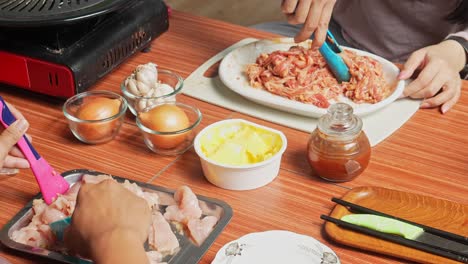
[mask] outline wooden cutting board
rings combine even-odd
[[[394,190],[378,187],[359,187],[351,190],[342,197],[341,199],[391,215],[436,228],[464,236],[468,236],[468,205],[466,205],[422,195]],[[402,258],[413,261],[423,263],[432,263],[436,264],[445,263],[460,263],[455,261],[408,247],[342,228],[330,222],[326,222],[325,227],[325,232],[333,241],[357,248],[376,252]],[[346,207],[337,204],[330,214],[331,217],[340,219],[341,217],[350,213]]]

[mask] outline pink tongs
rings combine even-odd
[[[64,194],[69,188],[69,183],[58,173],[52,168],[44,158],[39,155],[27,138],[24,136],[16,143],[28,161],[38,183],[44,200],[48,204],[52,203],[58,194]],[[9,127],[16,119],[11,112],[2,97],[0,95],[0,120],[5,128]]]

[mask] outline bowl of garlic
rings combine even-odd
[[[127,100],[130,111],[136,116],[140,112],[157,104],[176,101],[176,95],[182,90],[183,84],[183,79],[178,74],[166,69],[160,69],[155,63],[148,63],[137,66],[130,76],[129,76],[121,83],[121,90],[126,100]]]

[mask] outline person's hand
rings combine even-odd
[[[16,168],[20,169],[25,168],[29,168],[29,163],[24,157],[22,153],[15,145],[21,138],[25,133],[29,126],[29,124],[21,113],[13,106],[7,103],[8,107],[17,120],[6,129],[3,129],[0,135],[0,168]],[[26,136],[31,140],[31,139],[27,134]]]
[[[78,194],[76,206],[72,218],[72,223],[65,233],[65,244],[71,251],[85,257],[90,257],[98,263],[110,263],[112,258],[118,258],[122,261],[127,257],[124,247],[133,247],[129,251],[140,248],[142,252],[136,254],[147,260],[146,256],[144,252],[143,243],[147,240],[151,219],[150,208],[144,199],[137,196],[113,180],[106,180],[96,184],[87,183],[81,186]],[[125,252],[118,252],[122,250]]]
[[[420,72],[416,78],[405,89],[402,97],[409,97],[417,99],[424,99],[420,108],[431,108],[439,106],[442,113],[446,113],[449,109],[455,105],[459,98],[461,93],[461,80],[459,72],[463,67],[465,59],[465,54],[463,48],[455,41],[448,40],[436,45],[429,46],[416,51],[408,59],[399,75],[399,79],[409,79],[418,69]]]
[[[281,5],[282,11],[287,17],[289,24],[304,24],[299,33],[295,37],[295,42],[301,42],[307,40],[313,33],[314,35],[313,46],[320,47],[325,42],[326,34],[336,0],[283,0]]]

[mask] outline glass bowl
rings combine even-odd
[[[68,121],[70,129],[75,137],[84,143],[93,144],[105,143],[113,139],[118,133],[123,122],[124,114],[127,109],[127,102],[123,97],[116,93],[108,91],[88,91],[76,95],[68,99],[63,106],[63,112]]]
[[[137,116],[136,123],[142,134],[146,145],[150,150],[158,154],[165,155],[177,155],[183,153],[193,145],[193,141],[197,133],[197,128],[201,121],[202,115],[199,109],[182,103],[172,102],[163,103],[157,104],[150,108],[146,108],[142,113],[147,112],[156,107],[164,105],[174,105],[180,108],[186,115],[189,122],[189,126],[181,130],[166,132],[154,130],[144,125],[141,120],[140,115]]]
[[[125,85],[125,79],[121,84],[121,90],[123,95],[127,101],[129,106],[130,111],[136,116],[137,116],[139,112],[154,105],[159,103],[170,102],[176,102],[176,95],[182,90],[183,86],[183,79],[177,74],[169,70],[157,68],[158,74],[158,82],[162,84],[166,84],[173,88],[173,92],[158,96],[139,96],[134,94],[129,91]]]

